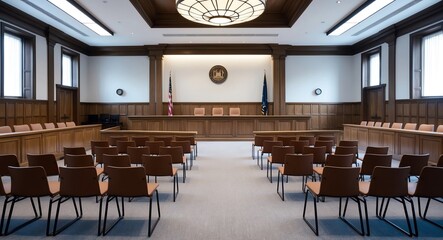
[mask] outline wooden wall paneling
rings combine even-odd
[[[208,134],[212,136],[227,137],[232,137],[234,133],[233,125],[233,121],[225,120],[219,120],[215,121],[208,121]]]
[[[186,127],[184,128],[190,131],[197,131],[197,137],[201,137],[206,136],[207,130],[207,123],[205,120],[197,119],[193,119],[195,120],[185,121],[184,122],[184,123]]]
[[[22,139],[22,147],[21,145],[22,155],[23,156],[21,159],[23,164],[28,153],[33,154],[39,154],[43,153],[43,147],[42,143],[43,143],[42,139],[42,135],[38,134],[33,134],[35,135],[24,136]]]
[[[256,122],[256,131],[274,131],[276,129],[275,122],[274,120],[261,120]]]
[[[293,129],[298,130],[310,130],[311,128],[309,124],[309,121],[300,121],[294,120],[295,122],[295,128]]]
[[[419,147],[419,153],[422,154],[428,153],[430,154],[429,161],[431,164],[435,164],[436,165],[441,154],[443,154],[443,139],[438,137],[422,136],[420,136],[419,141],[420,142]]]
[[[60,152],[60,150],[58,146],[60,146],[59,134],[56,132],[52,132],[54,133],[49,133],[44,135],[42,139],[43,143],[43,149],[42,153],[55,153]]]
[[[303,110],[303,115],[312,115],[312,109],[311,105],[307,104],[303,104],[303,108],[302,112]]]
[[[11,103],[12,102],[7,102],[6,105],[6,125],[12,126],[14,125],[18,125],[15,120],[16,119],[15,114],[15,104]]]
[[[82,129],[76,129],[78,130],[74,130],[71,134],[72,141],[71,142],[71,146],[74,147],[86,147],[84,143],[85,136],[84,132],[86,132]],[[89,139],[91,139],[90,137]]]
[[[303,105],[301,104],[295,104],[293,109],[294,113],[294,115],[302,115],[304,114],[303,109]]]
[[[24,123],[30,124],[28,123],[34,123],[34,116],[32,110],[32,109],[36,104],[31,103],[29,102],[25,102],[24,105]]]
[[[239,120],[238,119],[236,129],[237,127],[237,137],[250,137],[250,133],[254,131],[254,120]]]
[[[67,132],[61,131],[63,132],[59,132],[59,140],[61,145],[59,151],[61,152],[64,146],[65,147],[72,147],[74,146],[73,141],[72,132]]]
[[[437,104],[437,116],[439,119],[443,119],[443,101],[438,101]]]
[[[414,154],[418,153],[418,149],[419,147],[416,135],[412,134],[400,133],[398,135],[398,140],[397,138],[398,143],[396,144],[397,148],[395,154],[399,156],[401,155],[408,154]]]
[[[10,138],[0,138],[0,154],[13,154],[17,156],[19,158],[17,159],[22,159],[21,142],[19,137],[14,137]]]
[[[276,122],[277,126],[277,130],[280,131],[286,131],[295,130],[295,124],[293,124],[293,120],[279,120]]]
[[[380,141],[380,146],[388,146],[389,148],[388,153],[390,154],[394,154],[395,152],[395,143],[396,139],[395,138],[395,134],[392,132],[386,132],[382,131],[381,133],[380,131],[380,137],[381,143]]]
[[[412,118],[414,115],[417,120],[419,115],[418,112],[419,114],[418,107],[418,103],[416,102],[411,102],[410,105],[410,115]]]
[[[325,130],[323,129],[328,129],[328,116],[321,115],[317,117],[319,117],[319,128],[317,129]]]
[[[369,132],[368,130],[368,146],[383,146],[381,139],[381,132],[379,131],[370,130]]]
[[[25,120],[24,115],[25,117],[24,110],[24,104],[21,102],[16,102],[15,105],[15,124],[19,125],[20,124],[25,124]]]
[[[0,126],[4,126],[7,125],[6,122],[6,103],[2,102],[0,102]]]
[[[160,119],[159,121],[155,121],[149,122],[146,124],[146,128],[143,129],[150,130],[158,130],[163,131],[163,127],[162,122]]]
[[[170,121],[168,120],[164,120],[163,122],[162,120],[163,131],[179,131],[183,130],[181,124],[182,126],[182,120],[174,120]]]
[[[366,149],[367,146],[369,146],[368,135],[368,130],[366,129],[358,129],[357,136],[357,138],[359,142],[359,147],[363,147],[361,148]]]

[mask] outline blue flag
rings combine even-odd
[[[261,109],[262,115],[268,115],[268,103],[267,94],[267,90],[266,73],[264,76],[263,88],[262,95],[262,104]]]

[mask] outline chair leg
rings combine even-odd
[[[342,213],[342,199],[340,196],[339,205],[339,218],[343,221],[355,231],[361,235],[362,236],[366,235],[365,234],[364,231],[364,227],[362,214],[360,200],[358,197],[351,197],[351,200],[355,201],[358,205],[359,216],[360,220],[360,229],[358,229],[348,221],[345,217],[346,212],[348,203],[349,197],[346,198],[346,201],[345,206]]]
[[[108,196],[106,200],[105,215],[104,214],[103,228],[102,232],[104,237],[116,224],[124,218],[124,212],[123,210],[123,215],[120,209],[118,201],[118,197],[114,196]],[[114,200],[115,199],[117,207],[118,213],[118,218],[109,229],[106,229],[107,216],[108,210],[108,206],[110,201]],[[122,204],[124,204],[124,201],[122,201]],[[122,208],[124,209],[123,205]]]
[[[378,216],[378,218],[384,221],[403,233],[409,236],[410,237],[412,237],[416,235],[412,230],[408,212],[406,205],[406,202],[405,197],[402,197],[398,198],[392,198],[395,200],[402,203],[404,209],[405,217],[408,227],[409,232],[403,229],[391,221],[387,219],[386,218],[386,214],[388,207],[390,198],[388,198],[388,200],[386,203],[386,205],[382,215],[380,216]],[[415,213],[413,213],[413,220],[414,226],[416,229]],[[411,207],[413,211],[413,203],[411,200]]]
[[[4,235],[3,234],[3,229],[5,217],[7,206],[7,204],[11,202],[13,198],[6,196],[4,201],[2,213],[1,217],[0,228],[0,236]]]
[[[370,236],[370,229],[368,216],[367,203],[366,199],[367,198],[364,197],[360,198],[360,201],[362,201],[364,205],[365,216],[366,222],[366,236]]]
[[[318,227],[317,210],[317,204],[316,206],[317,201],[316,197],[311,193],[313,199],[314,205],[315,223],[315,227],[311,225],[311,223],[307,220],[305,216],[306,212],[307,202],[308,193],[310,192],[309,189],[308,189],[305,194],[305,199],[303,213],[303,219],[306,223],[317,236],[319,235],[318,232]]]
[[[13,229],[11,231],[7,231],[9,230],[10,222],[15,204],[16,203],[26,198],[23,197],[13,197],[11,205],[9,212],[8,218],[6,223],[6,227],[4,233],[5,237],[6,236],[24,227],[41,218],[42,217],[42,213],[41,208],[40,198],[38,196],[38,207],[39,210],[38,213],[35,207],[34,201],[32,197],[30,197],[31,201],[31,202],[35,216],[34,218],[23,223],[17,226]]]
[[[421,218],[426,221],[442,229],[443,229],[443,225],[439,224],[436,222],[431,220],[426,217],[429,206],[431,199],[432,198],[428,198],[427,201],[424,211],[423,216],[421,213],[420,198],[418,198],[418,202],[419,214],[420,218]],[[438,201],[435,199],[434,199],[434,200]]]
[[[183,170],[183,183],[185,183],[186,175],[186,171],[185,167],[186,169],[185,164],[186,166],[185,162],[182,166]]]
[[[99,206],[99,211],[98,226],[97,236],[100,236],[102,233],[101,225],[102,219],[102,215],[103,199],[105,197],[101,196],[100,195]]]
[[[284,200],[284,175],[280,173],[282,172],[278,171],[277,187],[277,192],[280,197],[282,200],[283,202]],[[281,183],[282,187],[282,193],[280,194],[279,190],[280,180],[280,176],[282,177],[281,180],[282,179]]]
[[[79,198],[79,202],[80,212],[78,210],[74,197],[59,197],[57,200],[58,204],[57,205],[56,213],[54,221],[52,236],[55,236],[60,233],[73,224],[82,218],[82,205],[81,198]],[[60,209],[61,204],[65,202],[70,199],[72,199],[74,208],[76,213],[76,218],[73,220],[64,225],[57,230],[57,226],[59,217]],[[49,221],[50,217],[48,217],[48,228],[49,226]]]
[[[251,154],[253,161],[255,158],[254,154],[255,150],[255,145],[256,144],[252,143],[252,150]]]
[[[152,200],[153,196],[150,196],[149,203],[149,212],[148,229],[148,236],[149,238],[152,234],[159,221],[161,217],[160,210],[159,199],[158,192],[159,191],[155,190],[157,205],[158,213],[158,217],[156,221],[154,223],[152,227],[151,228],[152,216]]]

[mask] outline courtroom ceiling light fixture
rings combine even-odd
[[[396,0],[368,0],[358,8],[345,18],[336,25],[326,33],[327,35],[338,36],[342,34],[374,14],[383,8],[391,3]]]
[[[82,7],[77,3],[73,0],[46,0],[48,1],[69,15],[90,29],[96,33],[101,36],[112,36],[113,32],[105,26],[98,20]]]
[[[176,6],[178,11],[184,18],[197,23],[215,26],[226,26],[250,21],[258,17],[264,12],[266,4],[266,0],[176,0]]]

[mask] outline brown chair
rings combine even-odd
[[[4,196],[5,198],[4,200],[2,213],[0,223],[0,236],[3,235],[3,231],[5,212],[6,214],[7,205],[12,201],[11,196],[11,186],[10,182],[3,183],[3,182],[0,178],[0,196]],[[8,174],[9,176],[9,172],[8,170]]]
[[[57,208],[55,216],[52,235],[55,236],[83,217],[83,210],[81,198],[88,197],[99,197],[99,207],[98,228],[97,235],[100,236],[102,231],[101,227],[102,205],[104,196],[107,194],[108,186],[108,182],[99,182],[96,173],[96,169],[92,166],[87,167],[60,167],[60,190]],[[61,204],[70,199],[72,199],[76,215],[75,219],[65,224],[57,230],[57,228]],[[75,198],[78,198],[79,210],[78,210]],[[90,156],[92,161],[92,155],[87,155]]]
[[[436,132],[443,132],[443,125],[439,125],[436,130]]]
[[[182,166],[183,174],[183,183],[185,183],[186,178],[187,160],[185,155],[184,157],[184,154],[182,146],[173,146],[171,147],[160,147],[160,155],[170,155],[171,157],[172,164],[179,164]]]
[[[102,168],[96,168],[92,155],[87,154],[81,155],[76,155],[66,154],[64,159],[64,163],[66,167],[94,167],[96,172],[96,176],[100,176],[103,173],[104,169]]]
[[[361,121],[360,125],[362,126],[366,126],[367,125],[367,121]]]
[[[333,146],[337,145],[336,144],[336,137],[334,136],[317,136],[317,139],[315,140],[320,141],[331,141],[333,142]]]
[[[443,167],[443,154],[441,154],[437,162],[437,165],[435,166],[439,167]]]
[[[110,166],[117,167],[131,167],[130,157],[127,155],[113,155],[103,154],[103,161],[104,169],[102,179],[103,180],[105,179],[105,175],[108,175],[108,170]]]
[[[142,156],[145,155],[150,155],[150,151],[149,147],[144,146],[142,147],[133,147],[129,146],[127,149],[127,154],[128,154],[130,158],[131,164],[142,165],[143,165],[143,161]]]
[[[11,198],[12,196],[11,204],[4,232],[4,235],[8,235],[26,226],[42,217],[41,203],[40,198],[46,196],[50,197],[49,203],[47,224],[46,229],[46,235],[49,236],[50,220],[52,205],[54,202],[59,201],[57,197],[59,193],[60,185],[58,181],[48,181],[44,168],[40,166],[24,167],[11,167],[10,165],[9,170],[11,178]],[[9,230],[12,216],[15,204],[16,203],[30,197],[34,214],[34,218],[23,223],[15,227],[11,230]],[[34,202],[34,198],[37,198],[38,208],[38,213]]]
[[[56,158],[54,154],[27,154],[28,165],[31,167],[34,166],[39,166],[43,167],[45,171],[45,175],[50,176],[58,176],[59,174],[59,169]]]
[[[277,136],[277,141],[282,141],[284,147],[285,146],[290,146],[290,142],[294,140],[297,140],[297,136]]]
[[[160,147],[165,146],[165,145],[164,141],[146,141],[145,144],[146,147],[149,147],[151,156],[152,155],[159,155],[159,151]]]
[[[375,122],[374,127],[382,127],[382,122]]]
[[[13,126],[14,130],[14,132],[24,132],[29,131],[31,130],[29,126],[30,125],[24,124],[22,125],[15,125]]]
[[[195,161],[198,154],[198,152],[197,141],[196,141],[194,136],[176,136],[175,139],[175,141],[189,141],[191,145],[193,153],[194,159]]]
[[[97,147],[96,145],[95,150],[95,161],[98,165],[99,164],[103,165],[104,161],[103,160],[103,156],[104,154],[111,155],[118,155],[118,152],[117,147]]]
[[[389,148],[390,147],[385,146],[381,146],[377,147],[373,146],[367,146],[365,153],[366,154],[388,154]]]
[[[391,128],[396,129],[402,129],[403,124],[402,123],[398,123],[394,122],[391,126]]]
[[[352,163],[358,166],[357,162],[358,150],[356,146],[337,146],[334,154],[340,155],[353,154],[353,159]]]
[[[375,123],[374,121],[368,121],[367,124],[367,126],[373,127]]]
[[[383,123],[382,127],[385,128],[390,128],[390,123],[388,122],[384,122],[386,123]]]
[[[252,158],[254,161],[255,157],[255,150],[258,146],[257,154],[257,158],[259,157],[259,153],[262,149],[264,140],[273,141],[273,136],[269,136],[255,135],[254,138],[254,142],[252,144]]]
[[[333,141],[329,140],[317,140],[314,145],[316,147],[325,146],[326,150],[325,148],[326,154],[332,154],[333,152]]]
[[[55,129],[55,124],[53,123],[44,123],[45,130],[46,129]]]
[[[430,154],[406,154],[401,157],[401,159],[399,165],[399,167],[404,167],[409,166],[410,168],[410,176],[413,176],[418,177],[420,174],[423,168],[428,165],[429,158]]]
[[[63,122],[58,122],[56,124],[58,129],[59,128],[66,128],[67,127],[65,123]]]
[[[131,140],[135,142],[136,147],[145,146],[145,142],[150,140],[150,137],[148,136],[135,136],[131,137]]]
[[[315,136],[299,136],[298,140],[300,141],[307,140],[309,141],[309,145],[312,146],[314,146],[316,138],[315,140]]]
[[[359,196],[359,184],[358,180],[359,170],[358,168],[344,167],[334,167],[328,166],[324,168],[321,182],[307,182],[306,185],[307,190],[305,194],[305,199],[303,213],[303,219],[306,223],[313,231],[317,236],[319,235],[318,228],[317,203],[320,198],[325,197],[332,197],[339,198],[339,218],[342,220],[354,230],[362,236],[365,234],[361,204],[362,201]],[[360,229],[350,223],[345,217],[346,212],[349,198],[350,199],[357,203],[359,215]],[[306,214],[308,193],[310,193],[313,199],[315,223],[315,228],[306,218]],[[345,206],[342,213],[342,198],[346,198]]]
[[[339,142],[339,146],[355,146],[357,150],[358,153],[358,140],[342,140]],[[358,155],[355,156],[358,157]]]
[[[352,167],[353,162],[354,158],[354,156],[351,152],[351,154],[339,155],[341,154],[328,155],[325,162],[325,167],[330,166],[339,167]],[[323,174],[324,168],[324,167],[313,167],[313,172],[318,175],[320,179]]]
[[[109,145],[108,141],[102,140],[91,140],[91,144],[90,142],[91,148],[91,153],[95,158],[96,153],[95,152],[95,147],[109,147]]]
[[[171,146],[171,142],[173,141],[173,136],[154,136],[153,140],[156,141],[162,141],[164,142],[164,146]]]
[[[129,137],[123,136],[110,136],[108,140],[110,146],[117,146],[117,142],[120,141],[129,141]]]
[[[305,146],[303,152],[303,154],[313,154],[313,164],[324,166],[325,162],[326,147],[324,146],[317,147]]]
[[[370,196],[376,197],[376,214],[377,218],[388,223],[397,229],[411,237],[416,235],[412,230],[406,204],[406,200],[411,204],[415,233],[417,229],[414,207],[413,203],[408,194],[408,179],[410,168],[408,167],[397,168],[377,166],[373,172],[371,182],[359,182],[360,193],[363,197],[363,201],[365,206],[365,211],[367,214],[367,207],[366,198]],[[402,203],[408,227],[408,232],[396,225],[386,218],[386,214],[391,198]],[[367,222],[367,235],[370,235],[368,216],[366,216]],[[383,198],[381,204],[379,204],[378,198]]]
[[[11,127],[9,126],[0,126],[0,133],[11,133],[12,131]]]
[[[205,108],[194,108],[194,116],[204,116],[205,114]]]
[[[106,201],[105,213],[103,225],[103,233],[104,237],[125,215],[123,198],[144,197],[149,197],[148,230],[148,237],[150,237],[160,219],[160,209],[158,193],[157,189],[159,185],[156,183],[147,183],[144,167],[109,167],[108,195]],[[117,205],[118,215],[119,217],[109,229],[106,229],[109,202],[115,199]],[[154,192],[156,196],[158,216],[152,227],[151,212]],[[122,211],[121,213],[118,201],[118,197],[121,197]]]
[[[35,124],[30,124],[30,127],[32,131],[39,130],[43,130],[43,128],[41,124],[39,123],[33,123]]]
[[[194,157],[193,152],[191,148],[190,142],[188,141],[171,141],[171,146],[173,147],[177,146],[181,146],[182,147],[183,153],[184,155],[189,154],[190,163],[189,167],[190,171],[192,169]],[[186,161],[187,161],[187,160],[186,156],[183,156]],[[189,164],[186,162],[187,166]],[[174,163],[174,160],[173,161]]]
[[[236,107],[238,108],[229,108],[229,115],[232,116],[240,116],[240,108]]]
[[[404,129],[411,130],[416,130],[417,128],[417,124],[415,123],[406,123],[404,127]]]
[[[443,225],[436,223],[438,222],[433,221],[426,217],[429,206],[432,198],[442,204],[441,200],[436,200],[443,197],[443,189],[440,184],[443,183],[443,168],[438,167],[427,166],[423,168],[417,183],[408,183],[408,192],[411,197],[417,197],[418,206],[419,214],[420,218],[443,229]],[[421,203],[420,198],[426,198],[427,200],[423,213],[422,212]]]
[[[76,123],[72,121],[70,122],[66,122],[66,127],[75,127],[76,125]]]
[[[219,107],[216,107],[212,108],[212,116],[223,116],[223,108]]]
[[[267,176],[271,183],[272,183],[272,165],[275,164],[281,164],[283,165],[285,161],[285,156],[288,154],[294,154],[294,147],[292,146],[273,146],[272,149],[271,156],[268,156],[267,161],[267,169],[266,167],[267,172]]]
[[[263,155],[266,154],[269,156],[270,156],[272,152],[273,146],[283,146],[283,143],[280,141],[274,141],[264,140],[263,143],[263,147],[261,152],[260,161],[261,159],[261,164],[259,164],[259,158],[257,158],[257,165],[261,168],[259,169],[263,170]]]
[[[364,181],[364,177],[367,175],[372,177],[372,173],[373,173],[375,167],[380,166],[387,167],[391,167],[392,161],[392,155],[380,154],[365,154],[364,158],[363,159],[360,171],[360,177],[362,181]]]
[[[434,124],[421,124],[418,129],[420,131],[428,131],[433,132],[434,130]]]
[[[290,140],[289,146],[293,146],[294,148],[294,153],[297,154],[302,154],[303,152],[303,150],[305,146],[309,146],[309,141],[307,140],[300,140],[296,141],[292,140],[291,142]]]
[[[64,156],[68,155],[66,154],[75,155],[85,155],[86,153],[86,149],[83,147],[64,147]]]
[[[287,154],[285,157],[284,166],[278,167],[277,191],[283,202],[284,200],[284,176],[291,176],[302,176],[302,191],[305,192],[305,185],[309,176],[312,178],[313,174],[313,155],[311,154],[301,155],[303,154]],[[282,193],[280,194],[279,190],[280,180],[280,174],[281,176],[281,183]]]
[[[179,192],[178,173],[177,175],[178,169],[172,166],[172,157],[169,155],[161,155],[151,156],[143,155],[144,164],[147,178],[149,183],[149,176],[155,176],[155,182],[157,182],[157,176],[169,176],[173,177],[173,201],[175,202],[177,196]]]
[[[20,166],[19,163],[17,156],[12,154],[0,154],[0,177],[3,176],[10,176],[8,167],[11,166],[15,167],[19,167]],[[0,234],[2,230],[2,228],[1,227],[0,230]]]
[[[134,141],[117,141],[117,146],[116,144],[117,148],[118,154],[127,154],[127,148],[130,147],[135,147],[136,145]]]

